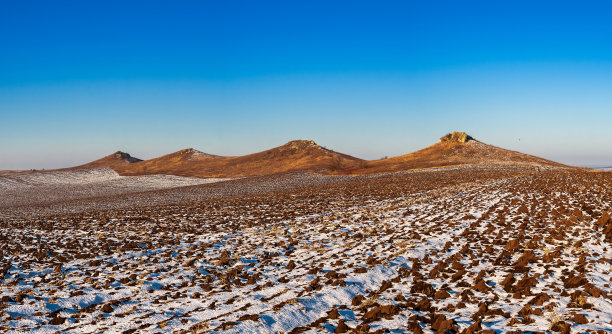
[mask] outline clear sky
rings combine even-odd
[[[261,151],[294,139],[312,139],[324,147],[369,159],[405,154],[427,146],[449,131],[462,130],[487,143],[572,164],[612,166],[612,1],[374,1],[59,1],[0,0],[0,169],[56,168],[84,163],[120,150],[145,159],[190,147],[212,154],[235,155]]]

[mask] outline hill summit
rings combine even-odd
[[[388,172],[413,169],[463,165],[519,165],[561,167],[565,166],[552,161],[530,155],[497,147],[480,142],[464,132],[455,131],[445,135],[439,139],[439,142],[418,151],[404,155],[386,159],[368,162],[369,168],[360,172],[367,174]]]
[[[473,140],[473,137],[469,136],[467,133],[454,131],[454,132],[446,134],[445,136],[441,137],[439,141],[442,142],[455,142],[464,143],[468,141]]]
[[[81,165],[67,169],[79,169],[102,168],[106,168],[106,167],[115,169],[120,166],[136,163],[143,160],[136,158],[125,152],[117,151],[109,155],[94,161]]]
[[[120,151],[117,151],[111,155],[107,156],[107,158],[112,156],[112,158],[119,160],[123,160],[129,163],[132,163],[141,161],[143,160],[133,157],[128,153]]]

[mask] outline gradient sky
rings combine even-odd
[[[429,145],[451,130],[465,131],[483,142],[568,163],[580,165],[612,165],[612,2],[606,1],[238,1],[0,1],[0,169],[58,168],[87,162],[121,149],[145,160],[190,146],[212,154],[233,155],[258,152],[294,139],[312,139],[324,147],[370,159],[405,154]]]

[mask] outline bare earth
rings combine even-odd
[[[21,180],[29,184],[12,185],[33,196],[7,200],[10,187],[3,188],[0,224],[1,251],[0,256],[0,330],[4,332],[120,332],[252,332],[256,333],[374,331],[430,333],[493,331],[498,332],[609,332],[612,328],[612,221],[606,213],[612,212],[612,175],[555,167],[465,166],[367,176],[327,176],[295,173],[162,189],[165,183],[194,181],[158,179],[135,184],[156,184],[156,190],[127,185],[134,179],[117,179],[106,173],[96,184],[103,190],[91,197],[79,187],[91,186],[82,174],[80,186],[30,177]],[[67,195],[45,202],[54,187]],[[132,190],[116,191],[119,183]]]

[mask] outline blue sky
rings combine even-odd
[[[605,1],[414,1],[58,1],[0,1],[0,169],[54,168],[80,164],[122,149],[145,160],[190,146],[212,154],[235,155],[256,152],[296,139],[313,139],[323,146],[370,160],[408,153],[434,143],[441,136],[452,130],[464,130],[483,142],[572,164],[587,165],[612,165],[612,43],[612,3]]]

